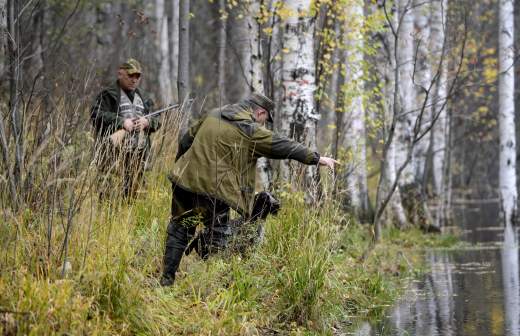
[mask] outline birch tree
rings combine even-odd
[[[397,12],[389,13],[385,3],[383,3],[383,10],[387,16],[388,31],[383,35],[382,42],[386,57],[385,59],[378,62],[379,66],[379,72],[384,75],[385,80],[383,84],[382,105],[383,111],[383,140],[384,142],[381,165],[381,176],[379,180],[376,195],[374,223],[374,233],[376,242],[380,239],[383,215],[387,213],[387,218],[392,214],[398,227],[404,227],[407,222],[405,212],[401,200],[399,189],[395,188],[397,177],[395,155],[395,132],[397,116],[399,109],[399,84],[400,74],[398,70],[397,57],[397,37],[396,30],[399,24],[399,18]],[[386,210],[389,203],[390,209]]]
[[[498,116],[500,149],[499,156],[499,185],[501,205],[501,213],[505,226],[510,226],[516,222],[517,212],[516,166],[516,152],[514,92],[514,23],[513,0],[500,0],[499,5],[499,81],[498,85],[499,103],[499,111]]]
[[[414,0],[414,15],[416,31],[416,43],[417,47],[416,56],[416,75],[415,73],[416,91],[414,105],[416,109],[422,105],[425,100],[426,101],[422,117],[423,121],[420,126],[421,132],[424,132],[426,128],[430,125],[432,118],[431,96],[427,93],[432,80],[432,76],[431,63],[429,55],[429,44],[431,35],[430,30],[430,3],[419,0]],[[425,183],[425,174],[427,153],[430,143],[430,137],[424,137],[416,143],[414,147],[414,165],[413,167],[415,179],[422,187]]]
[[[448,0],[437,0],[431,2],[431,30],[430,49],[432,64],[438,64],[438,78],[435,83],[432,98],[432,115],[437,118],[432,126],[431,135],[431,144],[432,166],[433,188],[435,194],[438,198],[438,206],[435,218],[437,227],[443,226],[446,219],[447,204],[450,197],[449,177],[450,167],[449,163],[450,147],[449,139],[451,138],[450,120],[446,105],[447,94],[448,70],[447,63],[444,59],[446,39],[446,17],[448,6]]]
[[[401,191],[405,190],[415,182],[414,177],[413,163],[414,157],[407,161],[408,151],[412,148],[413,136],[413,127],[417,113],[411,112],[415,107],[416,98],[414,84],[414,65],[415,61],[414,56],[413,34],[414,30],[414,18],[410,0],[399,0],[396,2],[399,21],[397,34],[398,42],[396,65],[399,72],[398,89],[398,98],[400,102],[399,110],[397,110],[396,137],[395,151],[396,155],[396,167],[403,167],[402,173],[400,177],[399,184]],[[406,197],[405,193],[401,196]]]
[[[246,13],[245,20],[248,31],[249,38],[246,47],[248,57],[244,58],[246,78],[250,91],[265,94],[264,83],[264,70],[260,29],[259,16],[261,15],[260,10],[260,0],[252,0],[245,9]],[[268,159],[264,158],[260,158],[257,162],[257,167],[261,184],[264,190],[270,190],[272,183],[272,170]]]
[[[350,84],[350,90],[352,93],[347,100],[346,113],[350,112],[350,126],[348,131],[344,132],[344,144],[350,153],[352,159],[347,170],[347,183],[350,203],[355,212],[362,217],[368,214],[369,208],[367,178],[366,151],[365,109],[363,99],[364,86],[363,75],[363,45],[364,45],[362,32],[364,23],[363,1],[357,0],[352,2],[345,9],[349,16],[347,31],[345,34],[345,44],[346,75],[345,82]]]
[[[219,10],[220,16],[219,27],[218,50],[218,79],[217,86],[218,90],[219,104],[222,105],[227,101],[226,96],[226,80],[225,82],[226,74],[225,70],[226,60],[226,55],[227,33],[227,23],[228,15],[226,9],[226,0],[219,0]]]
[[[520,325],[519,321],[520,311],[520,289],[519,268],[518,245],[515,231],[509,223],[504,230],[504,242],[501,252],[502,274],[504,293],[505,323],[506,335],[516,336],[520,335]]]
[[[315,111],[315,104],[313,95],[316,88],[315,81],[315,62],[313,44],[314,21],[310,14],[311,0],[291,0],[285,2],[284,6],[288,13],[285,22],[283,40],[282,83],[284,90],[284,96],[282,101],[280,130],[285,135],[301,142],[305,142],[312,150],[316,150],[316,132],[318,116]],[[310,185],[317,173],[317,168],[309,165],[306,169],[305,180]],[[288,162],[284,161],[281,165],[282,177],[285,181],[290,181],[290,170]],[[313,197],[317,196],[311,193],[307,196]]]
[[[179,0],[171,0],[171,26],[169,30],[169,36],[170,44],[169,42],[170,54],[170,64],[172,93],[174,101],[179,101],[178,94],[178,89],[177,85],[178,81],[179,66]]]
[[[173,102],[172,87],[170,73],[170,57],[168,33],[168,22],[165,10],[165,0],[156,0],[155,3],[156,35],[155,40],[158,52],[156,52],[159,69],[158,75],[159,87],[159,99],[162,104],[169,104]]]
[[[189,67],[190,61],[190,33],[189,29],[190,19],[190,0],[179,0],[179,60],[178,65],[179,69],[178,78],[178,96],[180,102],[184,101],[187,97],[190,91],[190,71]]]

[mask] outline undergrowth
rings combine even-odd
[[[378,319],[399,294],[405,280],[421,271],[421,253],[417,252],[417,246],[448,246],[453,243],[453,238],[433,238],[413,229],[405,232],[387,228],[381,243],[367,254],[371,237],[371,227],[356,222],[332,203],[316,208],[306,207],[300,194],[295,194],[282,200],[283,208],[277,217],[267,219],[264,243],[240,254],[217,255],[204,262],[193,254],[183,259],[175,285],[170,288],[158,287],[170,201],[170,185],[162,175],[149,177],[145,193],[132,203],[98,202],[95,193],[85,200],[71,227],[68,252],[66,260],[62,243],[66,228],[64,224],[55,226],[50,236],[45,224],[49,215],[23,212],[18,217],[0,224],[2,254],[0,262],[0,334],[41,335],[60,334],[81,335],[188,335],[333,334],[335,329],[345,330],[357,317]]]

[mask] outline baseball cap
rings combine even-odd
[[[128,75],[136,74],[140,74],[142,73],[142,69],[140,63],[136,60],[132,58],[128,58],[125,62],[121,64],[119,68],[127,71]]]
[[[258,93],[254,93],[249,97],[249,101],[259,106],[267,111],[268,115],[268,120],[269,122],[273,122],[274,112],[274,108],[275,106],[273,101],[269,98],[262,94]]]

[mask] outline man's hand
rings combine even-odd
[[[147,128],[149,127],[149,122],[147,118],[145,117],[142,117],[134,119],[134,129],[138,131],[143,131]]]
[[[128,118],[129,119],[125,119],[123,123],[123,127],[126,131],[131,132],[133,131],[134,127],[134,121],[132,119]]]
[[[328,157],[320,157],[319,162],[320,165],[329,167],[329,168],[333,170],[334,169],[334,165],[337,164],[339,165],[340,163],[336,160],[332,158]]]

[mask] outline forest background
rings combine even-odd
[[[292,1],[163,1],[104,1],[0,0],[0,92],[2,171],[0,178],[3,247],[2,268],[6,274],[22,265],[38,277],[65,277],[69,267],[85,275],[90,251],[100,244],[99,225],[113,216],[116,206],[95,203],[94,179],[96,175],[89,107],[100,88],[114,80],[118,65],[129,56],[137,59],[145,66],[142,87],[154,97],[157,108],[175,102],[186,102],[181,112],[164,117],[164,127],[154,137],[154,158],[146,202],[138,203],[127,213],[151,234],[161,236],[160,221],[167,217],[168,197],[163,175],[171,168],[178,133],[210,107],[239,101],[252,92],[263,92],[276,102],[275,130],[340,159],[344,165],[332,175],[321,174],[315,169],[263,160],[259,164],[260,188],[281,192],[301,190],[302,201],[325,205],[333,199],[357,221],[372,223],[375,241],[382,239],[382,226],[417,227],[435,231],[450,223],[450,207],[460,201],[500,199],[503,203],[502,218],[514,220],[516,209],[516,178],[507,182],[515,191],[509,198],[499,186],[502,154],[509,147],[509,172],[516,172],[515,121],[498,122],[505,109],[514,113],[518,98],[513,85],[499,86],[501,77],[516,78],[513,21],[513,1],[371,1],[346,0]],[[144,204],[152,201],[163,205],[163,214],[155,216]],[[498,38],[504,30],[511,39],[504,42]],[[508,51],[499,63],[500,50]],[[164,187],[150,191],[157,182]],[[155,255],[153,265],[161,264]],[[505,124],[509,130],[498,128]]]

